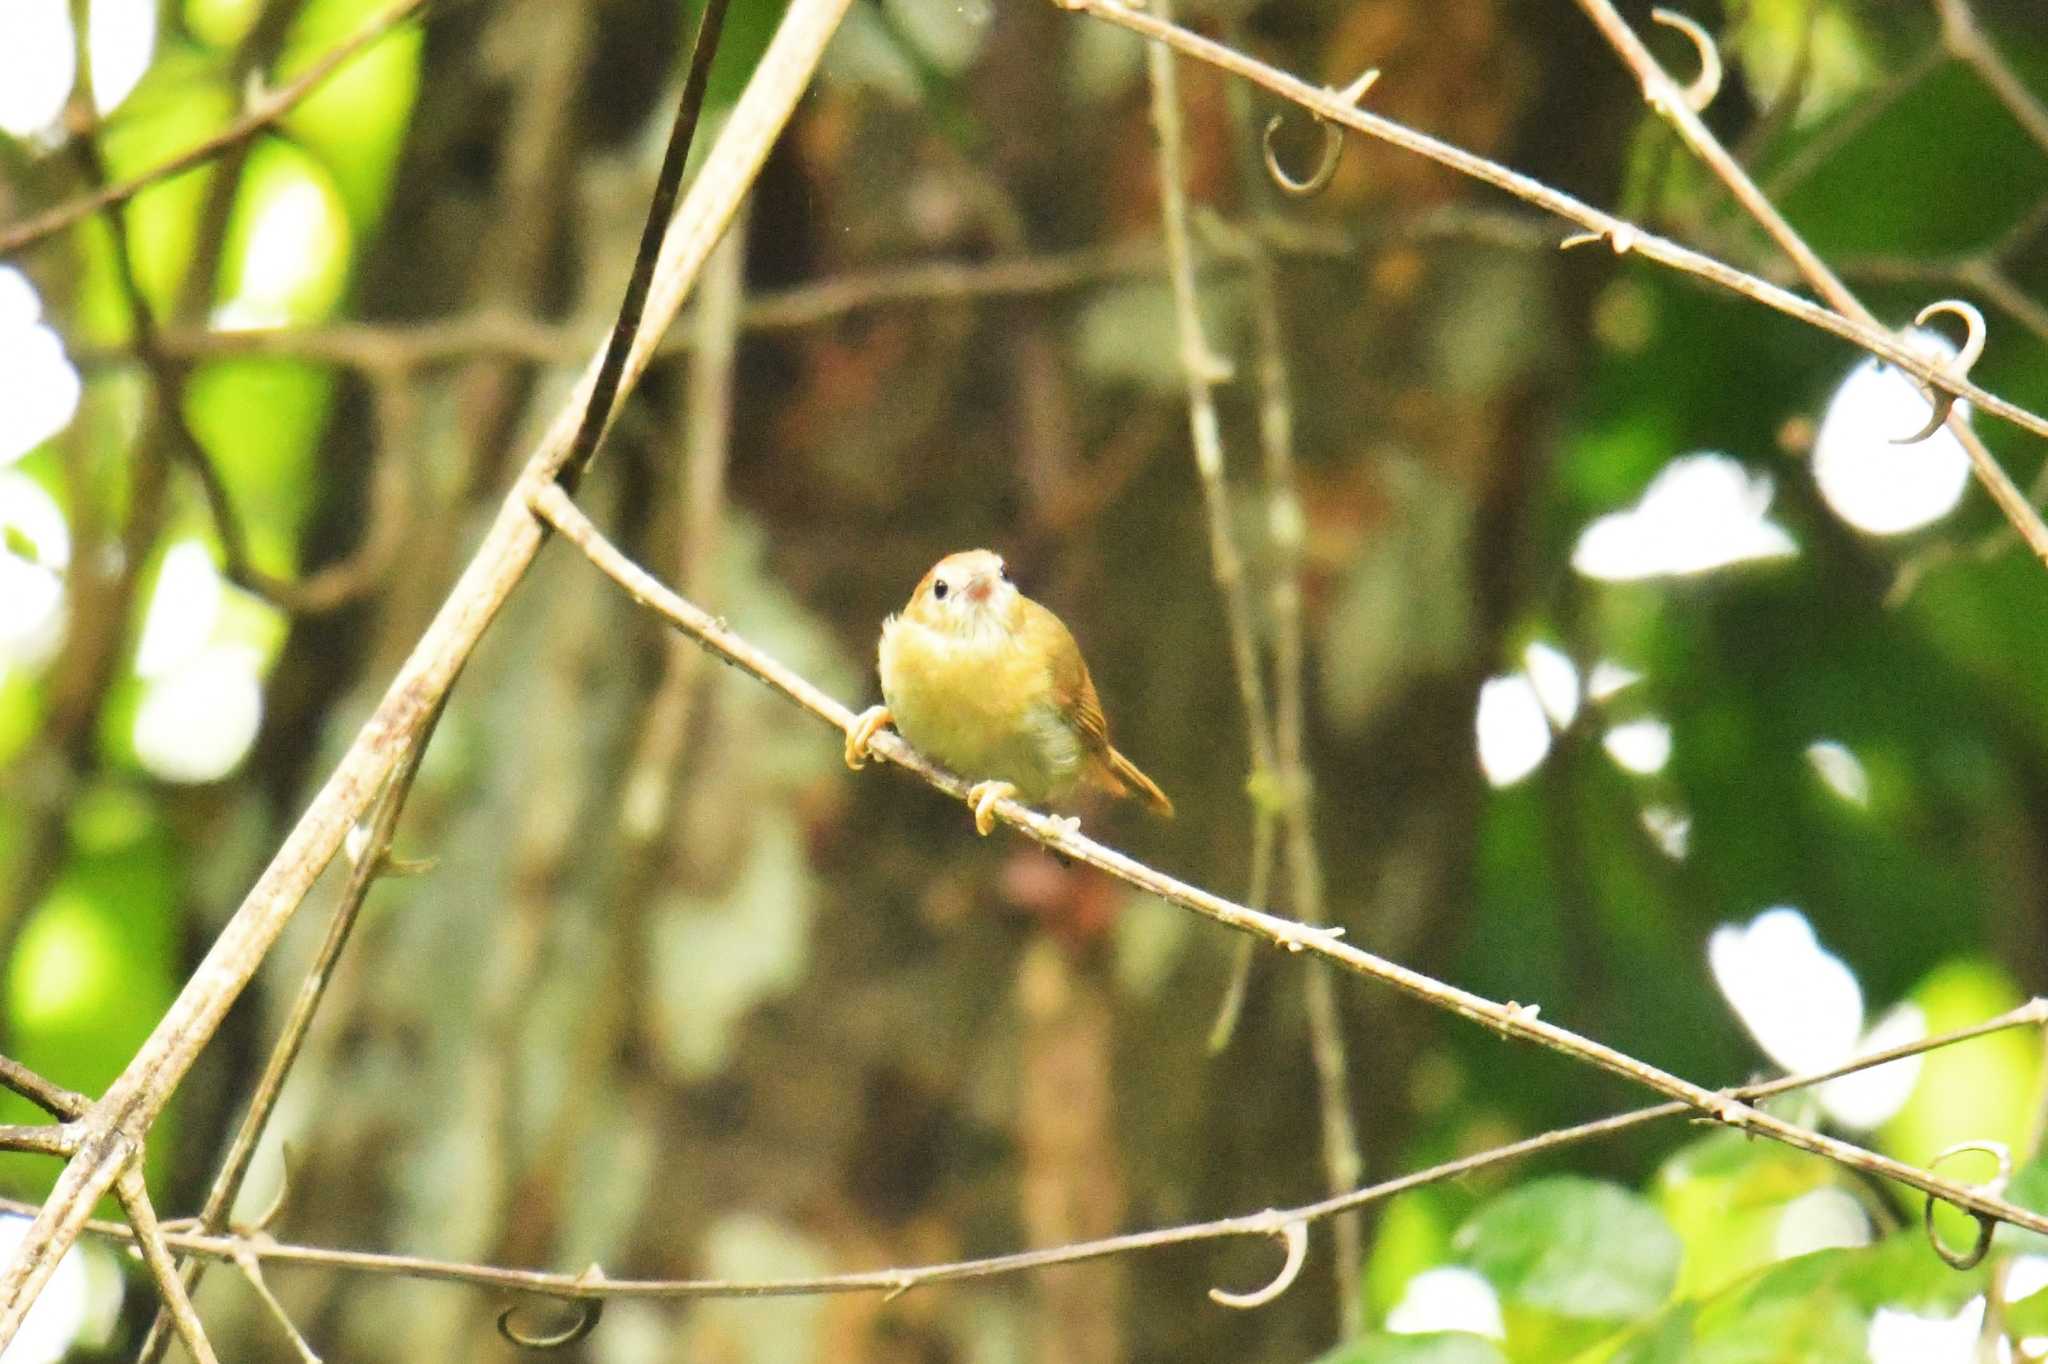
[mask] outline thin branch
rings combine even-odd
[[[0,257],[9,256],[96,213],[123,204],[147,187],[203,164],[275,123],[360,52],[420,10],[429,0],[401,0],[323,56],[285,87],[255,100],[241,116],[198,145],[127,181],[97,189],[0,230]]]
[[[1233,526],[1222,436],[1213,390],[1230,377],[1230,365],[1212,349],[1201,319],[1186,192],[1185,146],[1174,54],[1162,45],[1150,44],[1146,51],[1152,120],[1157,134],[1157,169],[1168,271],[1172,287],[1193,454],[1206,515],[1212,574],[1224,605],[1231,656],[1249,742],[1255,822],[1269,820],[1265,798],[1276,778],[1273,726],[1264,684],[1251,599]],[[1331,985],[1325,969],[1312,965],[1305,981],[1309,1044],[1317,1080],[1324,1172],[1328,1189],[1334,1194],[1357,1185],[1363,1169],[1351,1101],[1345,1041]],[[1364,1330],[1363,1303],[1355,1289],[1361,1269],[1361,1232],[1354,1218],[1340,1221],[1333,1264],[1344,1339]],[[1293,913],[1311,922],[1321,922],[1319,908],[1302,903],[1298,875]],[[1153,13],[1172,22],[1171,0],[1152,0]]]
[[[1536,1006],[1496,1002],[1344,943],[1339,929],[1301,923],[1258,911],[1174,878],[1080,833],[1070,822],[1007,799],[992,804],[994,815],[1057,854],[1089,864],[1142,891],[1258,937],[1284,950],[1323,958],[1502,1035],[1531,1042],[1676,1099],[1714,1122],[1825,1157],[1860,1172],[1906,1185],[1970,1212],[2048,1234],[2048,1217],[2001,1198],[1942,1179],[1920,1168],[1758,1110],[1729,1091],[1710,1090],[1565,1028],[1540,1020]],[[845,735],[858,720],[845,706],[661,584],[610,543],[559,485],[546,484],[533,491],[533,509],[639,602],[732,664],[767,684]],[[969,783],[926,760],[895,734],[885,731],[873,739],[871,750],[964,802]]]
[[[387,869],[396,826],[439,717],[437,709],[390,779],[367,820],[361,846],[333,912],[326,935],[306,973],[252,1097],[197,1219],[197,1231],[212,1233],[224,1230],[269,1122],[372,886]],[[168,1299],[158,1310],[137,1356],[138,1364],[154,1364],[168,1347],[167,1314],[172,1305]],[[193,1261],[182,1267],[179,1284],[185,1291],[196,1291],[204,1270],[203,1262]]]
[[[594,364],[563,405],[514,484],[464,572],[369,719],[148,1039],[84,1120],[91,1129],[0,1275],[0,1351],[12,1340],[45,1281],[88,1217],[94,1200],[111,1184],[317,878],[423,729],[484,632],[528,569],[544,538],[528,506],[539,487],[550,486],[567,457],[595,382]],[[804,90],[849,0],[793,0],[670,227],[648,299],[644,322],[620,375],[621,393],[636,381]]]
[[[966,1261],[805,1278],[748,1281],[611,1279],[587,1270],[574,1274],[494,1267],[412,1256],[340,1250],[280,1243],[261,1233],[226,1235],[167,1233],[166,1242],[180,1252],[216,1258],[404,1277],[580,1301],[632,1298],[660,1300],[802,1296],[857,1292],[903,1293],[916,1287],[1017,1273],[1068,1263],[1202,1241],[1279,1235],[1288,1224],[1309,1224],[1419,1188],[1687,1113],[1691,1106],[1672,1101],[1532,1136],[1310,1204]],[[2037,999],[2004,1014],[1964,1028],[1862,1056],[1825,1071],[1781,1078],[1729,1091],[1730,1098],[1754,1102],[1907,1057],[1923,1054],[1999,1031],[2048,1023],[2048,1000]],[[133,1230],[117,1222],[91,1221],[86,1228],[95,1235],[132,1240]],[[32,1214],[35,1205],[0,1198],[0,1211]]]
[[[676,580],[693,599],[708,599],[712,561],[725,502],[725,482],[730,452],[736,356],[744,294],[746,236],[743,217],[710,258],[697,305],[688,321],[694,352],[688,378],[684,476],[680,481],[680,539]],[[621,804],[621,820],[631,843],[652,843],[666,826],[673,796],[677,765],[689,728],[705,653],[677,635],[668,636],[662,678],[647,706],[644,723],[627,767]]]
[[[116,1181],[116,1193],[129,1219],[143,1260],[158,1288],[162,1299],[160,1311],[167,1313],[194,1364],[219,1364],[190,1298],[177,1264],[166,1245],[164,1232],[153,1209],[139,1165],[130,1163]]]
[[[84,1095],[55,1084],[11,1058],[0,1056],[0,1085],[28,1100],[58,1119],[72,1119],[82,1116],[90,1106],[91,1100]]]
[[[1931,386],[1969,401],[1979,410],[2048,438],[2048,419],[1952,373],[1886,328],[1835,312],[1716,259],[1648,231],[1502,165],[1345,102],[1339,94],[1308,83],[1206,37],[1113,0],[1055,0],[1063,6],[1126,29],[1254,83],[1330,121],[1422,156],[1577,224],[1626,253],[1634,253],[1821,329],[1888,361]],[[2048,528],[2044,528],[2043,548],[2048,551]]]
[[[570,447],[555,474],[564,486],[573,490],[607,430],[620,397],[620,383],[639,330],[701,112],[729,0],[706,0],[698,21],[684,83],[637,250],[616,321]]]
[[[1684,141],[1726,186],[1741,206],[1795,264],[1803,277],[1842,317],[1872,328],[1879,326],[1875,317],[1796,231],[1684,99],[1683,93],[1608,0],[1577,0],[1582,9],[1637,77],[1652,108],[1668,119]],[[1965,416],[1936,401],[1935,412],[1946,412],[1945,424],[1963,446],[1979,481],[2037,558],[2048,565],[2048,524],[1990,453]]]
[[[76,1127],[68,1123],[50,1124],[0,1124],[0,1150],[69,1158],[78,1148],[78,1132]]]
[[[1933,0],[1942,24],[1943,42],[1949,52],[1972,69],[2044,153],[2048,153],[2048,107],[2024,84],[1985,34],[1967,0]]]

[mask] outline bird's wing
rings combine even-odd
[[[1099,756],[1108,752],[1111,746],[1106,722],[1094,684],[1078,648],[1063,622],[1052,612],[1026,599],[1032,631],[1052,634],[1046,654],[1050,658],[1052,672],[1051,683],[1055,702],[1065,714],[1088,751]]]

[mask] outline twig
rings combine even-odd
[[[1968,0],[1933,0],[1942,24],[1943,42],[1949,52],[1972,69],[2043,152],[2048,154],[2048,106],[2035,96],[2000,55],[1979,24]]]
[[[194,1364],[219,1364],[190,1298],[177,1264],[166,1245],[164,1233],[153,1208],[138,1164],[131,1163],[116,1181],[116,1192],[134,1230],[136,1243],[161,1296],[160,1312],[167,1313]]]
[[[1671,123],[1683,140],[1726,186],[1741,206],[1795,264],[1802,275],[1842,317],[1873,328],[1878,321],[1797,232],[1686,102],[1682,92],[1608,0],[1577,0],[1581,8],[1635,74],[1651,106]],[[1944,423],[1962,444],[1980,482],[2037,558],[2048,565],[2048,524],[1990,453],[1965,416],[1949,408]],[[1938,401],[1934,411],[1945,411]]]
[[[614,1279],[584,1271],[573,1274],[478,1265],[412,1256],[352,1251],[280,1243],[263,1234],[166,1233],[167,1244],[181,1252],[215,1258],[415,1278],[571,1300],[757,1298],[860,1292],[898,1293],[940,1283],[1013,1274],[1073,1262],[1202,1241],[1273,1235],[1288,1224],[1309,1224],[1423,1187],[1687,1113],[1691,1106],[1672,1101],[1544,1133],[1304,1205],[966,1261],[805,1278],[749,1281]],[[1776,1079],[1728,1091],[1733,1100],[1757,1101],[1896,1060],[1925,1053],[2004,1030],[2048,1024],[2048,1000],[2037,999],[1997,1017],[1947,1033],[1862,1056],[1826,1071]],[[85,1228],[96,1235],[132,1240],[133,1230],[117,1222],[92,1221]],[[0,1211],[32,1214],[35,1205],[0,1198]]]
[[[729,0],[708,0],[700,14],[683,88],[618,316],[569,449],[555,473],[559,482],[573,491],[615,414],[622,376],[638,334],[701,111]]]
[[[236,1197],[244,1184],[261,1139],[321,1003],[371,887],[386,870],[397,823],[439,717],[438,708],[395,771],[368,818],[362,842],[329,923],[327,934],[308,968],[251,1099],[197,1219],[197,1231],[211,1233],[225,1230]],[[139,1364],[155,1364],[168,1345],[168,1300],[160,1306],[136,1358]],[[203,1262],[191,1261],[181,1268],[180,1283],[187,1292],[196,1291],[204,1270]]]
[[[1096,867],[1127,884],[1295,953],[1321,957],[1500,1034],[1529,1041],[1678,1100],[1713,1121],[1819,1155],[1866,1174],[1904,1184],[1971,1212],[2048,1234],[2048,1216],[1932,1175],[1925,1170],[1760,1111],[1727,1091],[1712,1091],[1570,1030],[1542,1021],[1535,1006],[1494,1001],[1342,942],[1341,930],[1301,923],[1252,909],[1179,880],[1083,835],[1067,821],[1006,799],[992,805],[995,816],[1052,851]],[[850,733],[857,719],[845,706],[661,584],[611,544],[558,484],[534,489],[532,507],[641,604],[842,733]],[[969,783],[923,758],[898,736],[884,730],[872,743],[872,750],[958,799],[966,800]]]
[[[596,379],[593,365],[566,401],[507,495],[472,559],[376,709],[148,1039],[85,1119],[90,1131],[0,1275],[0,1350],[13,1339],[37,1294],[89,1215],[93,1201],[111,1184],[341,842],[420,734],[479,639],[528,568],[544,537],[528,506],[538,488],[550,485],[569,452]],[[793,0],[670,227],[648,298],[644,322],[619,377],[622,393],[636,381],[808,82],[849,0]]]
[[[28,1100],[58,1119],[72,1119],[83,1115],[92,1103],[86,1096],[53,1083],[11,1058],[0,1056],[0,1085]]]
[[[1969,401],[1978,409],[2048,438],[2048,419],[1952,373],[1886,328],[1835,312],[1716,259],[1648,231],[1502,165],[1345,102],[1340,95],[1308,83],[1206,37],[1113,0],[1055,0],[1063,6],[1126,29],[1254,83],[1330,121],[1423,156],[1577,224],[1621,249],[1700,279],[1830,333],[1888,361],[1931,386]]]
[[[193,148],[119,184],[97,189],[0,230],[0,257],[11,255],[100,211],[120,205],[153,184],[199,166],[276,122],[332,76],[341,66],[426,5],[429,0],[401,0],[322,57],[288,85],[256,100],[241,116]]]
[[[723,511],[732,422],[734,368],[744,295],[745,231],[743,216],[712,256],[689,323],[693,347],[687,390],[686,454],[680,488],[681,526],[676,578],[690,598],[702,600],[709,596],[710,570]],[[673,634],[667,639],[662,678],[646,707],[645,721],[627,767],[620,817],[630,841],[652,842],[666,825],[674,787],[676,765],[688,732],[704,653]]]

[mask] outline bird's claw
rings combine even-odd
[[[977,783],[967,792],[967,801],[972,809],[976,831],[986,838],[992,831],[995,823],[993,807],[998,801],[1015,796],[1018,790],[1010,782],[990,780]]]
[[[868,746],[874,735],[892,722],[892,714],[885,705],[875,705],[868,708],[857,717],[845,740],[844,759],[849,768],[858,770],[864,767],[868,752]]]

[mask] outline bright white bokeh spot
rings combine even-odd
[[[68,526],[55,500],[37,482],[12,469],[0,469],[0,664],[33,666],[47,659],[57,647],[62,629],[64,595],[62,573],[69,564],[71,548]],[[31,551],[32,559],[15,551],[17,543]]]
[[[1476,732],[1479,763],[1490,784],[1505,788],[1525,778],[1541,764],[1550,748],[1550,726],[1535,686],[1524,673],[1516,673],[1487,680],[1481,687],[1476,714]]]
[[[1864,1006],[1859,983],[1846,964],[1819,944],[1806,918],[1794,908],[1776,907],[1762,912],[1747,926],[1725,925],[1711,935],[1707,951],[1714,980],[1748,1031],[1771,1060],[1789,1072],[1830,1070],[1861,1056],[1918,1040],[1926,1035],[1925,1017],[1915,1005],[1903,1004],[1888,1012],[1867,1036],[1862,1035]],[[1840,1125],[1867,1131],[1890,1119],[1908,1099],[1919,1076],[1920,1057],[1909,1057],[1829,1081],[1816,1091],[1823,1109]]]
[[[1542,641],[1535,641],[1526,646],[1523,656],[1524,667],[1545,713],[1560,732],[1568,728],[1577,714],[1580,702],[1580,681],[1577,667],[1562,650]]]
[[[1838,1077],[1819,1086],[1816,1092],[1824,1110],[1842,1126],[1861,1131],[1873,1130],[1891,1119],[1909,1100],[1921,1072],[1922,1057],[1912,1056]],[[1928,1036],[1925,1014],[1915,1003],[1901,1003],[1886,1013],[1856,1047],[1856,1053],[1866,1055],[1919,1041]]]
[[[1869,1217],[1854,1197],[1839,1189],[1824,1188],[1814,1190],[1787,1203],[1781,1211],[1773,1240],[1774,1253],[1780,1258],[1788,1258],[1826,1249],[1859,1247],[1871,1243],[1872,1233]]]
[[[259,652],[245,645],[211,645],[148,685],[137,711],[132,739],[138,760],[153,775],[171,782],[200,783],[219,780],[229,774],[248,752],[260,725],[262,705]]]
[[[1881,1306],[1873,1314],[1865,1343],[1872,1364],[1979,1364],[1977,1345],[1983,1322],[1986,1300],[1981,1294],[1965,1304],[1950,1318],[1930,1318]],[[1998,1340],[1994,1358],[2003,1361],[2011,1359],[2009,1343],[2002,1335]]]
[[[1859,807],[1867,808],[1870,801],[1870,780],[1864,766],[1846,746],[1836,741],[1825,740],[1812,743],[1805,751],[1805,755],[1819,779],[1840,798]]]
[[[2009,1303],[2016,1303],[2048,1288],[2048,1255],[2025,1254],[2014,1256],[2010,1262],[2005,1281],[2005,1300]]]
[[[337,252],[335,210],[320,185],[301,174],[275,186],[263,197],[250,230],[236,297],[215,311],[215,326],[222,330],[260,330],[284,327],[295,320],[295,309],[314,263],[331,259]]]
[[[154,53],[157,30],[157,0],[91,0],[88,22],[94,103],[102,114],[112,111],[136,87],[147,69]]]
[[[1573,552],[1573,566],[1581,574],[1601,580],[1622,581],[1702,573],[1740,563],[1792,556],[1798,549],[1788,533],[1766,516],[1774,492],[1771,480],[1724,454],[1702,453],[1675,458],[1656,476],[1633,508],[1599,517],[1581,533]]]
[[[8,0],[0,6],[0,131],[24,139],[55,126],[73,86],[76,70],[73,33],[66,0]]]
[[[82,1251],[75,1246],[63,1255],[28,1313],[15,1338],[0,1357],[3,1364],[55,1364],[64,1357],[87,1323],[91,1306],[90,1282]],[[0,1259],[11,1259],[30,1223],[24,1216],[0,1215]]]
[[[1402,1298],[1387,1315],[1385,1327],[1390,1332],[1408,1335],[1457,1330],[1500,1340],[1506,1336],[1499,1299],[1490,1282],[1477,1272],[1461,1267],[1447,1266],[1425,1270],[1409,1280]]]
[[[1875,357],[1867,357],[1852,369],[1831,399],[1815,439],[1811,468],[1824,500],[1837,515],[1857,529],[1880,535],[1900,534],[1927,526],[1954,510],[1969,482],[1969,458],[1954,433],[1945,427],[1925,440],[1907,446],[1893,443],[1924,428],[1934,408],[1910,375]],[[1931,358],[1945,360],[1954,356],[1956,348],[1938,333],[1915,329],[1905,334],[1907,342]],[[1959,401],[1956,411],[1967,414],[1970,405]]]
[[[1642,674],[1611,659],[1602,659],[1596,662],[1589,676],[1587,686],[1587,698],[1597,703],[1604,701],[1642,680]]]
[[[1661,771],[1668,762],[1672,752],[1672,734],[1667,722],[1651,717],[1612,726],[1603,738],[1603,747],[1614,761],[1625,770],[1641,775],[1651,775]]]
[[[1682,860],[1688,855],[1693,822],[1690,815],[1676,807],[1663,804],[1653,804],[1644,807],[1639,816],[1642,826],[1663,853],[1674,860]]]
[[[67,358],[58,335],[41,321],[41,303],[31,283],[14,267],[0,265],[0,467],[12,463],[65,428],[74,417],[83,388],[78,374]],[[0,90],[4,90],[5,76],[0,73]]]
[[[1806,918],[1794,908],[1777,907],[1766,910],[1745,926],[1725,925],[1715,930],[1708,943],[1709,962],[1715,982],[1753,1038],[1772,1061],[1789,1072],[1816,1071],[1834,1067],[1855,1054],[1863,1020],[1863,1003],[1859,984],[1846,964],[1820,946]]]
[[[145,617],[135,662],[136,673],[147,680],[163,676],[195,658],[209,643],[222,607],[225,585],[206,546],[197,540],[184,540],[167,549]]]

